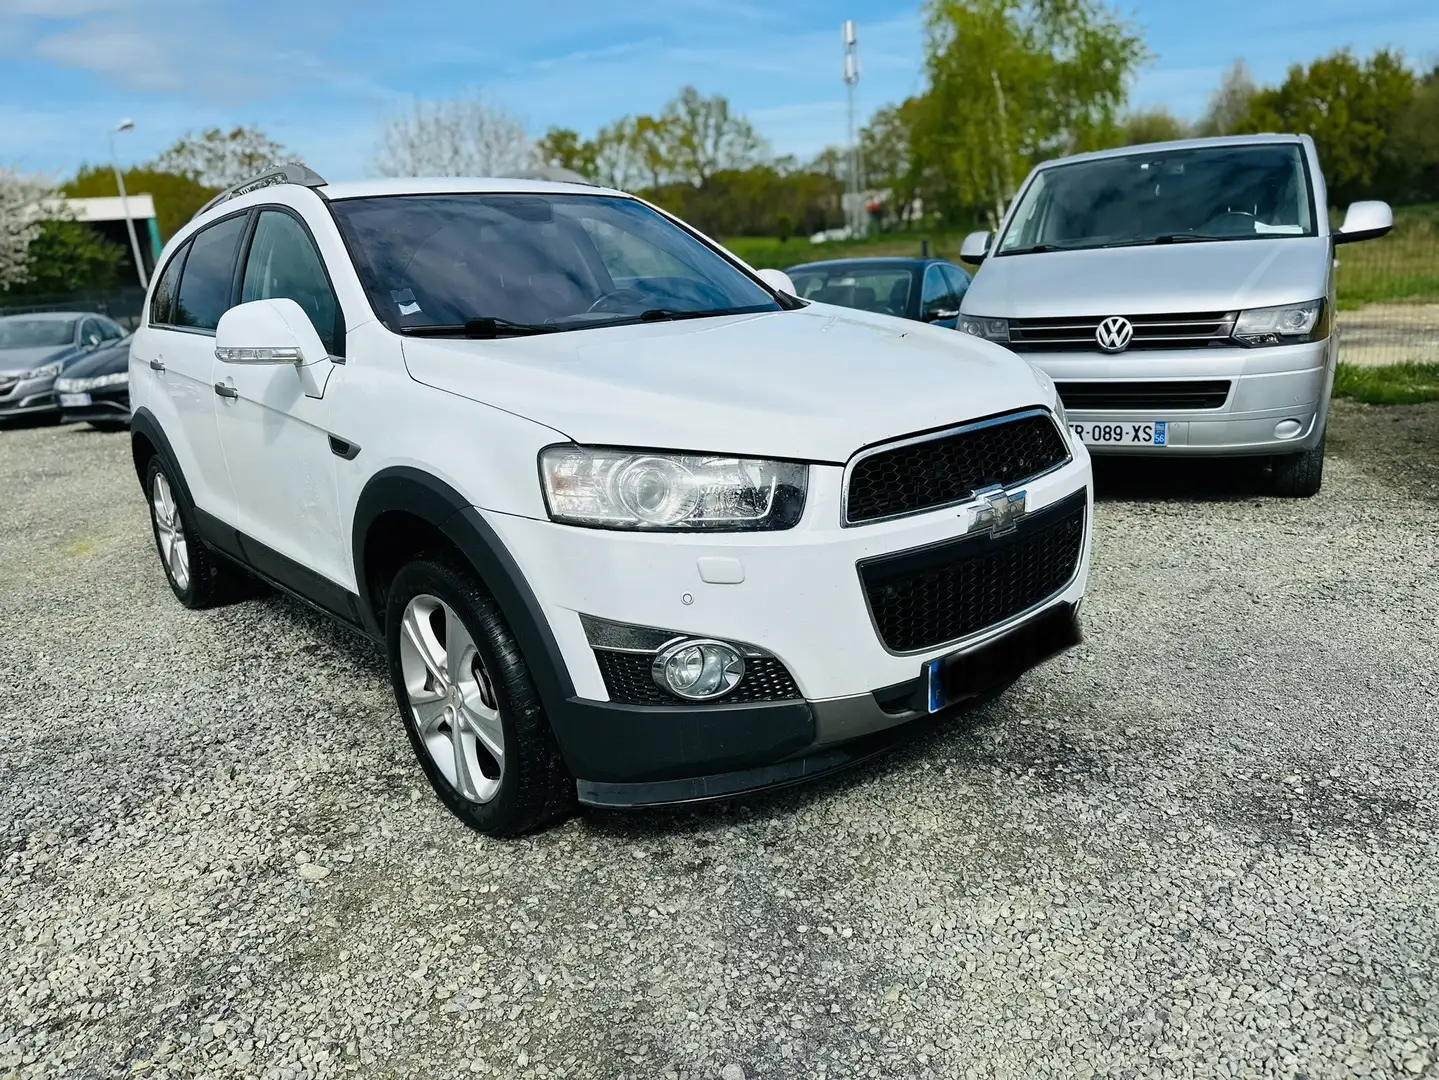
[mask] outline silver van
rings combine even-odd
[[[994,237],[981,231],[965,238],[962,258],[982,265],[962,302],[961,329],[1017,351],[1057,383],[1073,432],[1096,453],[1253,456],[1271,459],[1273,490],[1284,495],[1312,496],[1321,485],[1326,420],[1338,349],[1334,326],[1334,245],[1381,236],[1392,229],[1392,212],[1384,202],[1359,202],[1349,207],[1342,229],[1330,229],[1324,180],[1309,136],[1259,135],[1152,144],[1062,158],[1032,171]]]

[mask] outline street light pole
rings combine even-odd
[[[115,149],[114,133],[134,130],[133,120],[125,119],[112,131],[107,133],[109,144],[110,154],[132,252],[140,284],[143,289],[148,287],[148,280],[133,219],[130,213],[127,194]]]
[[[846,20],[843,25],[844,47],[844,81],[847,88],[849,159],[849,176],[847,186],[850,196],[849,222],[852,234],[862,232],[865,219],[860,162],[860,150],[856,128],[856,89],[860,79],[857,31],[854,20]]]

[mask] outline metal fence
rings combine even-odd
[[[139,325],[144,304],[145,291],[136,286],[117,289],[82,291],[63,295],[24,297],[16,298],[11,302],[0,302],[0,316],[55,311],[75,311],[92,312],[106,315],[131,331]]]
[[[1341,361],[1363,366],[1403,363],[1439,364],[1439,205],[1396,207],[1394,232],[1380,239],[1336,248]]]

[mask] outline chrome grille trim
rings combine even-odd
[[[1202,347],[1221,342],[1229,343],[1238,311],[1189,313],[1163,313],[1123,316],[1132,324],[1134,336],[1124,352],[1171,348]],[[1097,316],[1011,319],[1009,323],[1010,349],[1021,352],[1060,351],[1100,351],[1096,338],[1098,327],[1109,315]]]

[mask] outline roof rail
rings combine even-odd
[[[294,184],[313,188],[325,186],[328,181],[301,163],[290,163],[274,167],[250,179],[219,193],[192,216],[192,220],[223,202],[265,187],[283,184]]]

